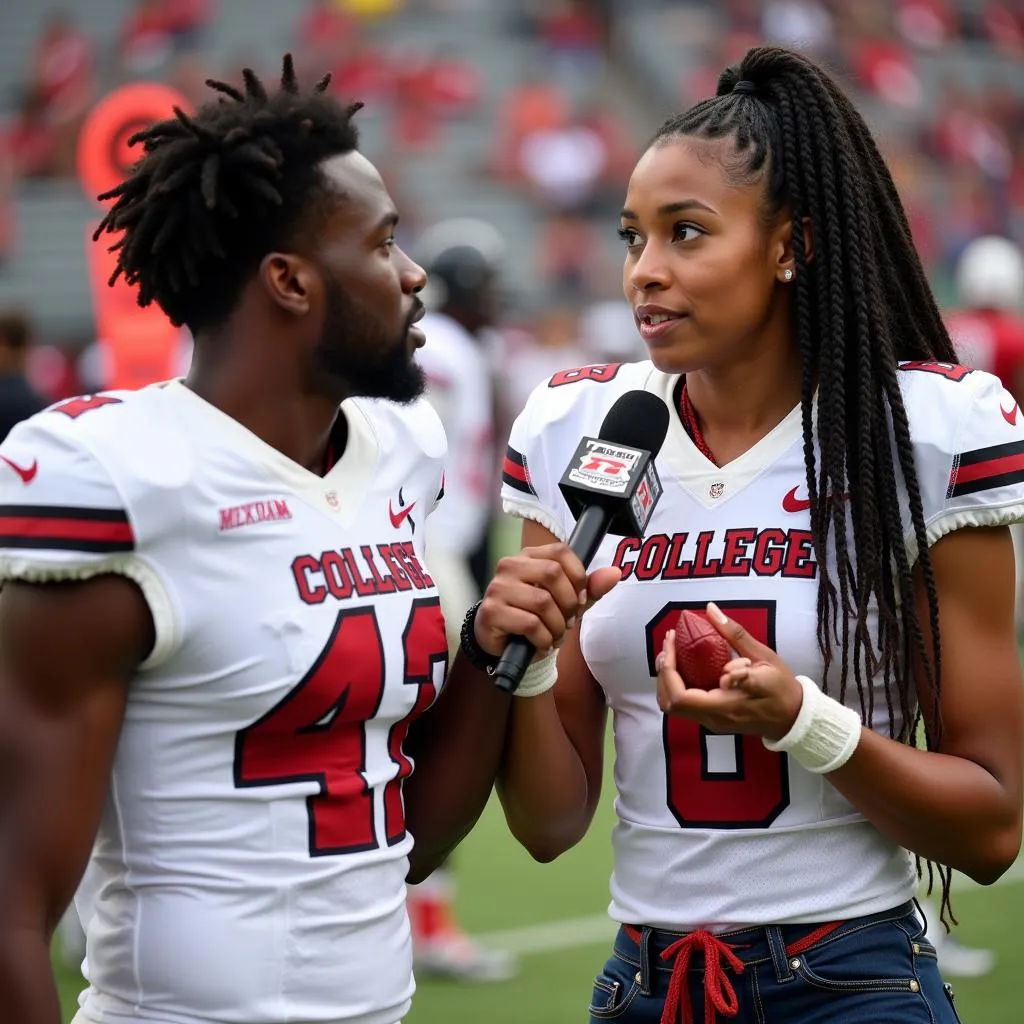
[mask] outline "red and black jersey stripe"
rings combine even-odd
[[[536,496],[536,492],[530,482],[524,456],[508,445],[503,464],[502,479],[504,483],[517,490]]]
[[[1015,441],[962,453],[955,461],[950,477],[947,493],[947,499],[1024,481],[1024,441]]]
[[[0,507],[0,547],[30,549],[53,549],[86,552],[109,553],[132,551],[135,546],[134,533],[125,510],[83,507],[4,505]]]

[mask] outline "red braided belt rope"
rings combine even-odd
[[[733,946],[706,930],[700,929],[681,936],[660,953],[660,960],[674,961],[660,1024],[694,1024],[687,975],[693,952],[702,951],[705,959],[704,976],[705,1008],[704,1024],[716,1024],[719,1014],[726,1017],[735,1017],[739,1009],[739,1000],[727,971],[728,966],[737,974],[744,973],[745,965],[736,954]],[[787,956],[798,955],[840,927],[842,921],[825,923],[785,948]],[[626,924],[623,928],[628,936],[639,944],[641,937],[640,930]]]

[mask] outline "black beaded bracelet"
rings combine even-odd
[[[492,674],[498,663],[500,657],[490,654],[479,646],[476,640],[474,629],[475,617],[483,600],[480,600],[470,607],[465,616],[460,633],[460,647],[464,655],[475,668]]]

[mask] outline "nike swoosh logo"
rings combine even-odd
[[[798,488],[795,487],[785,495],[782,501],[783,510],[788,513],[797,513],[809,510],[812,502],[808,499],[799,499],[796,497]]]
[[[1001,404],[1000,406],[1000,410],[1004,419],[1011,426],[1015,425],[1016,420],[1019,410],[1019,405],[1015,402],[1010,410],[1005,409]]]
[[[783,510],[788,513],[797,513],[808,511],[811,507],[811,502],[809,498],[807,499],[796,498],[798,488],[795,487],[783,497],[782,502]],[[850,497],[848,492],[842,495],[843,501],[848,501]]]
[[[29,468],[24,468],[15,463],[5,456],[0,455],[0,459],[16,472],[21,479],[24,485],[28,485],[36,476],[38,468],[38,461],[34,460]]]
[[[396,529],[400,528],[416,506],[416,502],[402,508],[396,513],[393,509],[389,498],[389,515],[392,526]]]

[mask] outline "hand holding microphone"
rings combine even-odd
[[[668,431],[669,411],[664,402],[650,392],[635,390],[621,396],[607,413],[596,438],[582,438],[559,484],[560,489],[577,522],[567,544],[586,569],[606,535],[642,537],[662,490],[653,464]],[[533,644],[523,636],[512,636],[492,673],[498,688],[514,693],[536,652]]]

